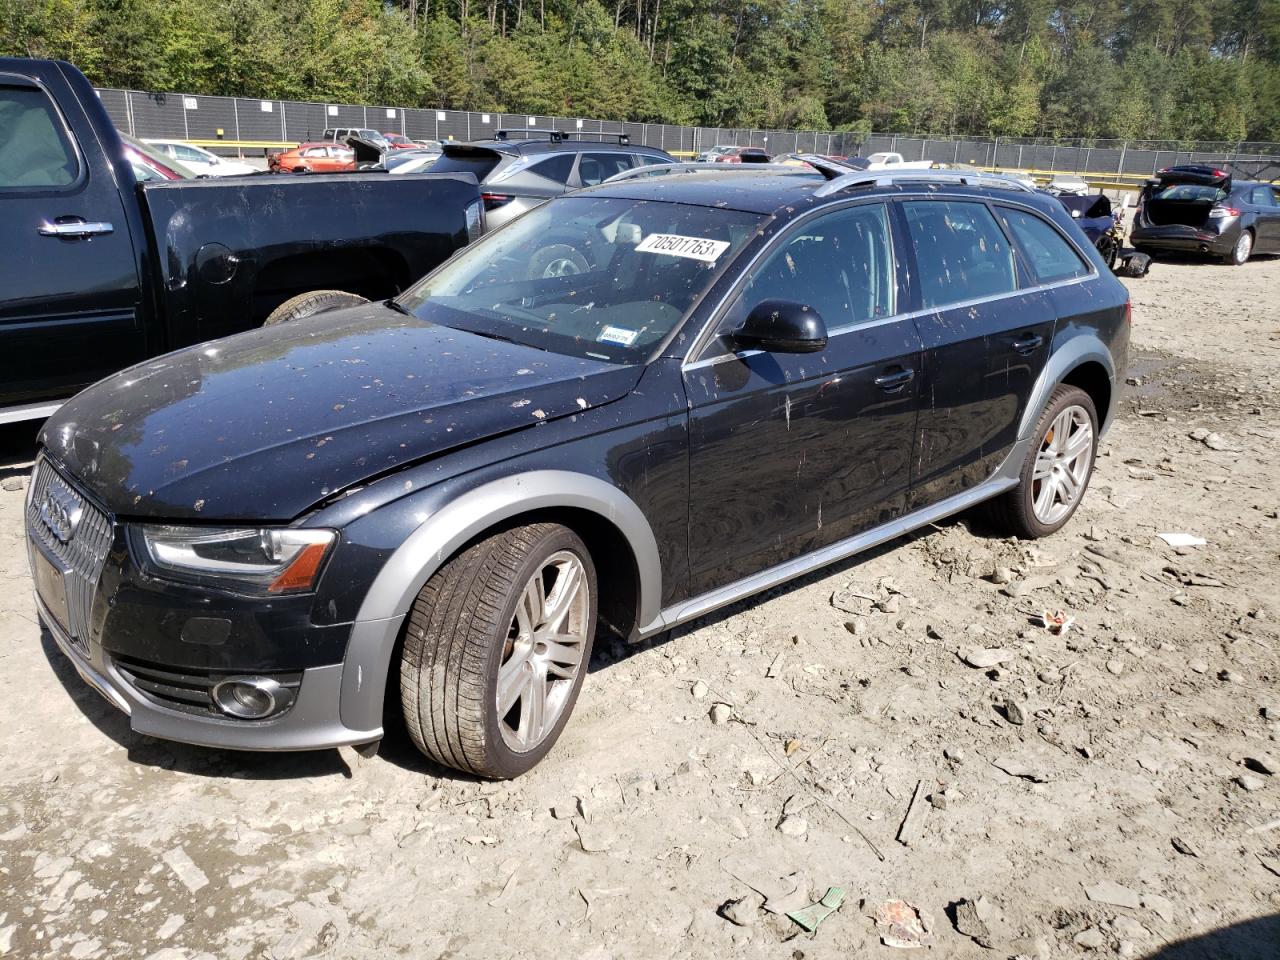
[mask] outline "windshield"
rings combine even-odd
[[[641,362],[675,327],[761,224],[762,215],[666,202],[579,196],[551,200],[462,252],[403,296],[400,303],[419,317],[448,326],[564,354],[628,363]]]

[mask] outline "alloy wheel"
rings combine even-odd
[[[590,616],[590,590],[583,563],[575,553],[563,549],[549,557],[529,580],[520,595],[506,639],[496,685],[496,704],[502,738],[508,748],[521,753],[534,749],[555,727],[566,706],[582,664]]]
[[[1240,236],[1237,241],[1234,251],[1236,263],[1241,264],[1247,262],[1251,253],[1252,243],[1252,236],[1247,230],[1241,232]]]
[[[1073,405],[1066,408],[1054,418],[1038,452],[1032,476],[1032,502],[1035,518],[1048,527],[1058,523],[1073,510],[1083,495],[1090,472],[1094,453],[1092,419],[1083,407]]]

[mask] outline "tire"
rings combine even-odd
[[[284,302],[274,309],[263,322],[263,326],[270,326],[311,316],[320,313],[342,308],[368,303],[367,299],[345,291],[335,290],[316,290],[297,295]]]
[[[1122,273],[1126,276],[1138,278],[1146,276],[1150,271],[1151,259],[1149,255],[1139,252],[1133,252],[1127,258]]]
[[[582,540],[568,528],[551,522],[509,528],[476,542],[456,554],[428,581],[413,604],[405,631],[400,666],[400,694],[407,729],[417,748],[440,764],[493,780],[515,778],[535,766],[554,746],[573,710],[589,663],[597,617],[597,582],[594,564]],[[541,594],[549,605],[568,600],[570,609],[562,613],[564,632],[553,631],[553,636],[574,637],[545,650],[546,633],[535,628],[546,607],[531,618],[528,613]],[[567,581],[578,585],[571,596],[561,597],[557,592]],[[510,705],[500,714],[500,690]],[[537,697],[542,711],[526,708]],[[562,580],[572,570],[573,580]]]
[[[527,279],[537,279],[566,276],[584,273],[590,271],[590,265],[585,257],[578,251],[568,244],[556,243],[540,249],[530,258]]]
[[[1088,394],[1076,387],[1060,384],[1053,392],[1036,425],[1033,444],[1020,471],[1018,486],[992,501],[991,510],[993,520],[1010,533],[1023,539],[1036,539],[1054,534],[1069,521],[1083,499],[1096,462],[1098,423],[1096,408]],[[1062,460],[1070,451],[1055,452],[1048,449],[1054,438],[1054,430],[1061,427],[1069,411],[1071,419],[1067,433],[1069,439],[1075,437],[1086,421],[1089,431],[1086,443],[1068,463]],[[1053,456],[1053,467],[1063,471],[1046,477],[1037,475],[1042,453]],[[1045,490],[1045,484],[1051,477],[1056,488],[1052,493]],[[1036,503],[1043,493],[1047,504]]]
[[[1241,231],[1232,251],[1223,258],[1227,264],[1241,266],[1247,262],[1252,254],[1254,239],[1251,230],[1246,229]]]

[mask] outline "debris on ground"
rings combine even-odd
[[[904,845],[911,846],[919,840],[923,833],[930,806],[926,799],[929,789],[926,781],[922,779],[917,782],[908,808],[897,835],[897,840]]]
[[[817,931],[820,924],[829,916],[838,910],[842,903],[845,895],[844,887],[831,886],[820,900],[799,910],[789,912],[785,915],[809,933],[813,933]]]
[[[909,949],[933,946],[932,925],[931,915],[905,900],[891,899],[879,904],[873,916],[879,928],[881,942],[887,946],[902,949]]]
[[[954,905],[955,926],[957,931],[971,938],[982,947],[992,949],[991,934],[987,921],[992,917],[993,909],[989,901],[981,896],[974,900],[962,899]]]
[[[733,924],[740,927],[748,927],[754,925],[758,917],[759,911],[759,900],[751,895],[735,899],[731,899],[722,904],[718,910],[719,915]]]
[[[1140,906],[1141,899],[1138,893],[1127,887],[1108,879],[1104,879],[1096,883],[1085,887],[1085,893],[1089,900],[1099,903],[1136,909]]]
[[[1156,536],[1165,542],[1168,546],[1176,548],[1183,548],[1199,546],[1204,546],[1208,542],[1204,539],[1187,533],[1179,532],[1166,532],[1164,533],[1157,533]]]
[[[1060,610],[1055,612],[1044,610],[1039,615],[1040,625],[1054,635],[1063,635],[1067,633],[1075,622],[1075,618]]]
[[[970,666],[981,669],[987,669],[1016,659],[1017,654],[1013,651],[1001,648],[978,648],[965,653],[962,658]]]

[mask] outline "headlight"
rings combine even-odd
[[[336,537],[333,530],[278,528],[254,529],[169,526],[143,526],[141,536],[147,557],[158,573],[178,579],[208,584],[242,592],[268,595],[303,592],[313,588]]]

